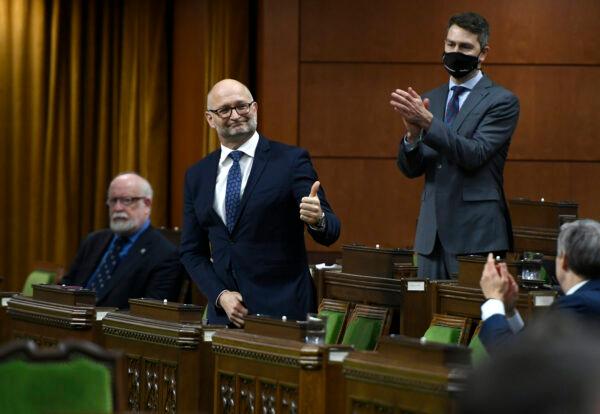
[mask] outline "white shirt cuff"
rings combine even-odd
[[[488,299],[481,307],[481,319],[484,321],[494,315],[500,314],[501,315],[506,316],[505,308],[503,302],[497,299]],[[507,322],[512,332],[516,333],[523,329],[524,323],[519,311],[516,308],[514,311],[514,315],[510,317],[506,317]]]
[[[230,291],[228,290],[224,289],[226,290],[221,291],[217,297],[215,301],[215,307],[217,308],[221,308],[220,303],[219,305],[219,300],[223,293],[228,292]]]
[[[481,319],[484,321],[492,316],[497,314],[504,315],[506,314],[505,309],[503,302],[497,299],[488,299],[481,307]]]
[[[403,142],[404,150],[405,152],[409,152],[416,148],[418,144],[418,141],[414,141],[411,143],[408,141],[406,136],[403,137]]]

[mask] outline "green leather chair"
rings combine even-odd
[[[481,320],[476,328],[470,341],[468,346],[471,350],[471,361],[474,366],[488,359],[489,355],[484,345],[481,341],[478,336],[482,324]]]
[[[342,342],[343,345],[351,345],[357,350],[374,350],[378,343],[379,338],[383,335],[389,333],[390,313],[388,309],[380,307],[363,305],[360,304],[355,306],[352,312],[346,328]]]
[[[48,262],[36,262],[33,267],[34,270],[29,274],[22,288],[22,294],[25,296],[33,296],[33,284],[52,284],[57,282],[63,275],[64,271],[64,267]]]
[[[427,341],[448,344],[455,344],[466,345],[470,328],[470,319],[468,318],[446,315],[434,314],[429,327],[423,336]]]
[[[327,321],[325,337],[325,344],[337,344],[341,338],[341,334],[344,328],[348,316],[349,306],[348,302],[341,301],[324,298],[319,305],[318,314],[320,316],[327,316]]]
[[[108,413],[123,410],[125,405],[117,402],[117,387],[114,386],[120,355],[113,352],[106,351],[92,343],[82,343],[68,342],[62,343],[55,349],[38,349],[33,341],[15,341],[7,344],[0,349],[0,412],[16,414],[49,413]]]

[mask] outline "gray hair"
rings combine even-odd
[[[563,224],[561,227],[557,242],[557,255],[567,257],[567,264],[569,269],[578,275],[588,279],[596,278],[600,278],[600,223],[594,220],[585,219]]]

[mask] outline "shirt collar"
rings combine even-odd
[[[464,87],[470,90],[472,90],[476,85],[483,77],[481,70],[477,69],[477,73],[474,77],[463,83],[459,85],[463,87]],[[449,81],[449,89],[453,88],[452,87],[457,85],[451,78]]]
[[[259,139],[259,135],[257,131],[255,131],[251,138],[245,142],[238,148],[235,150],[242,151],[246,155],[254,158]],[[220,165],[228,158],[228,156],[233,150],[221,144]]]
[[[570,295],[574,293],[587,283],[590,280],[583,280],[570,288],[565,294],[566,295]]]

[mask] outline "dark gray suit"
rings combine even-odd
[[[425,183],[416,233],[414,250],[421,255],[428,255],[433,251],[437,235],[444,250],[452,255],[484,252],[510,250],[512,243],[512,235],[510,218],[503,191],[503,170],[513,132],[517,124],[519,113],[519,99],[509,91],[495,84],[485,74],[472,90],[462,106],[451,127],[443,123],[448,93],[448,83],[422,96],[430,99],[430,109],[434,117],[431,127],[423,133],[422,139],[413,150],[407,152],[403,139],[397,160],[398,166],[407,177],[412,178],[425,174]]]

